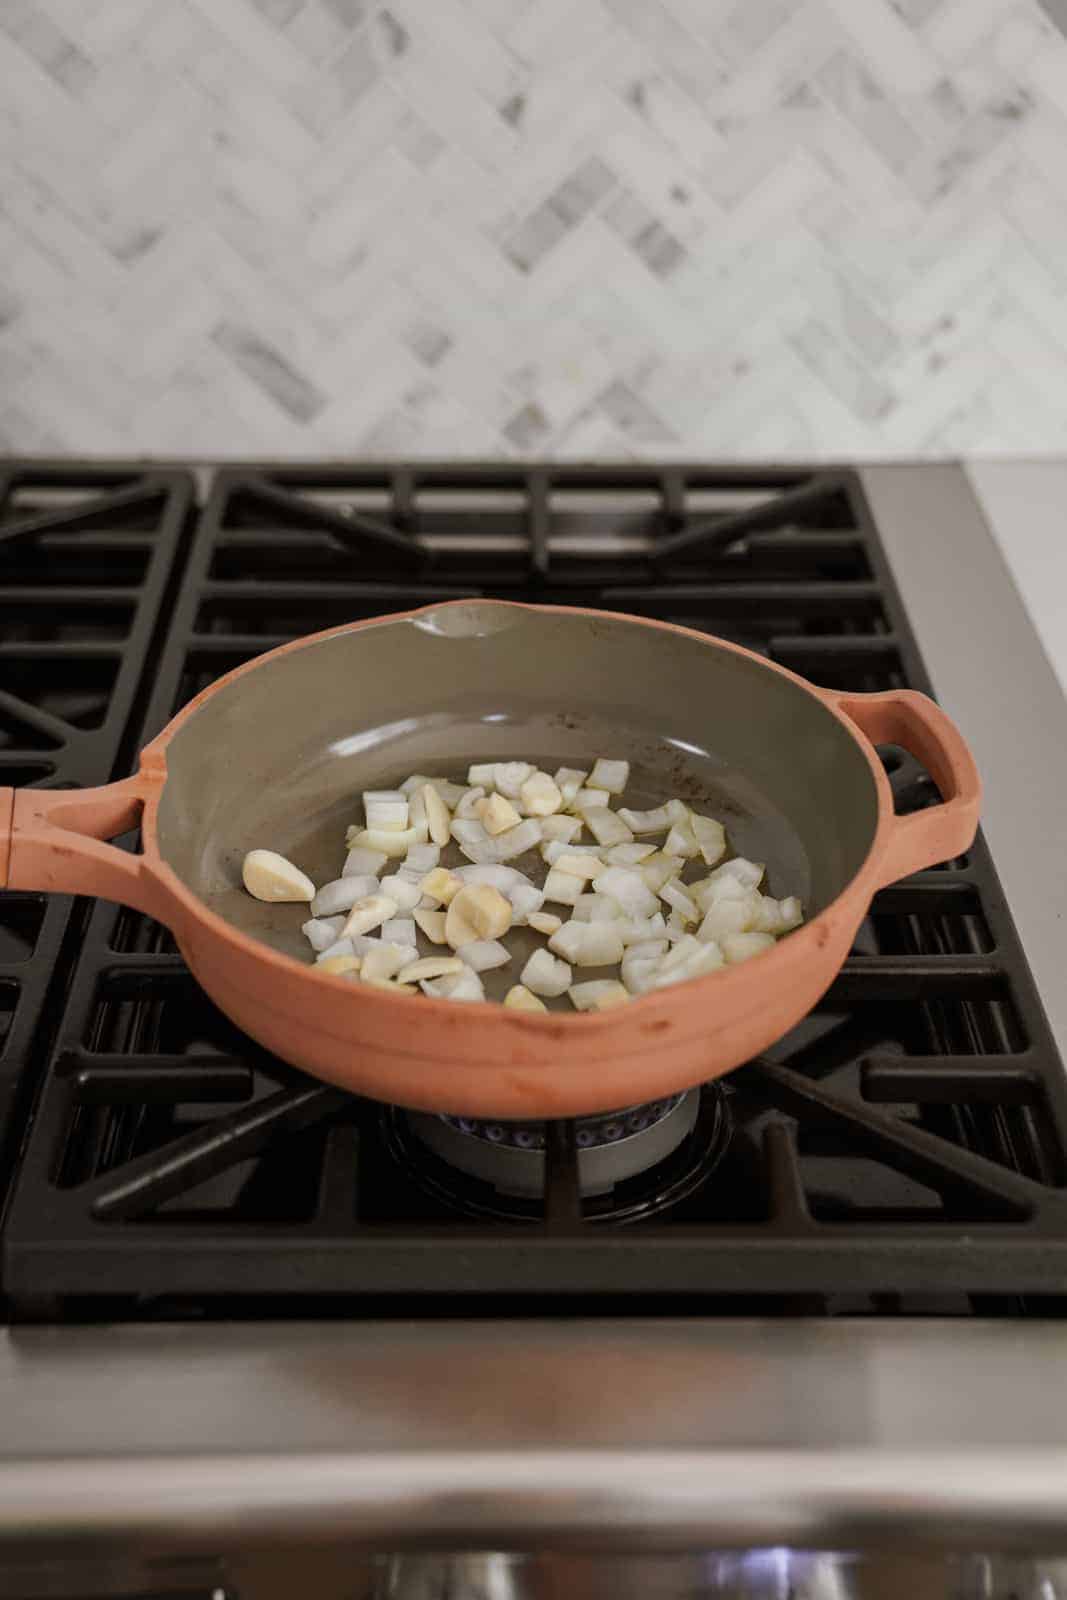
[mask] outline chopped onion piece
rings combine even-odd
[[[413,914],[413,920],[432,943],[441,944],[446,943],[445,931],[446,917],[444,912],[424,909],[416,909]]]
[[[534,774],[535,768],[529,763],[516,761],[505,763],[497,763],[494,769],[494,786],[501,794],[512,800],[520,798],[521,786]]]
[[[345,919],[342,915],[326,919],[312,918],[303,924],[301,930],[316,953],[322,953],[330,949],[341,936]]]
[[[633,834],[647,834],[667,831],[672,824],[665,805],[646,811],[641,811],[620,807],[618,814],[631,830]]]
[[[417,943],[416,923],[413,918],[405,917],[400,917],[387,920],[382,926],[381,933],[383,940],[400,945],[415,947]]]
[[[761,898],[756,890],[748,890],[737,896],[712,902],[698,930],[698,937],[704,941],[713,940],[720,942],[728,935],[755,929],[760,915]]]
[[[658,893],[667,881],[678,876],[684,865],[682,858],[658,851],[638,865],[637,869],[647,887],[654,893]]]
[[[378,877],[388,858],[383,852],[358,847],[348,851],[342,871],[342,877],[359,876],[369,876]]]
[[[451,834],[461,845],[468,844],[479,844],[488,841],[489,836],[482,820],[478,819],[467,820],[454,818],[451,824]]]
[[[629,779],[630,765],[627,761],[602,758],[597,758],[589,777],[589,787],[604,789],[612,794],[622,794]]]
[[[627,947],[659,938],[666,933],[667,925],[662,913],[658,912],[648,918],[618,918],[613,924],[624,946]]]
[[[612,896],[593,892],[581,894],[574,904],[571,920],[581,922],[616,922],[624,918],[625,914],[622,906]]]
[[[562,795],[554,780],[544,771],[536,771],[520,786],[520,798],[524,812],[530,816],[544,817],[557,813],[562,805]]]
[[[577,792],[571,804],[571,809],[583,816],[588,809],[595,808],[606,808],[610,806],[611,797],[607,790],[585,787]]]
[[[495,762],[471,765],[468,769],[467,779],[469,787],[479,786],[487,790],[494,786],[496,766]]]
[[[482,786],[470,787],[464,791],[455,808],[454,816],[461,820],[478,820],[478,804],[485,798],[486,791]]]
[[[424,875],[434,868],[438,866],[440,858],[440,848],[435,844],[426,843],[413,846],[409,851],[404,859],[401,870],[409,869]]]
[[[549,866],[554,866],[566,855],[589,856],[595,858],[599,858],[601,854],[601,847],[594,845],[574,845],[568,842],[550,838],[541,844],[540,853],[542,857]]]
[[[776,943],[774,936],[768,933],[751,931],[728,934],[722,941],[722,951],[729,964],[737,964],[772,949]]]
[[[485,1000],[484,989],[479,976],[471,969],[464,966],[462,972],[450,974],[436,980],[421,980],[420,985],[424,993],[433,997],[456,1001],[481,1002]]]
[[[623,944],[613,923],[587,923],[571,921],[563,925],[549,940],[549,949],[576,966],[596,966],[617,965],[622,960]]]
[[[509,990],[503,1001],[504,1006],[513,1009],[542,1012],[548,1011],[543,1001],[522,984],[516,984]]]
[[[797,897],[790,897],[780,900],[760,895],[759,900],[759,907],[751,928],[755,931],[777,935],[781,935],[799,926],[803,920],[801,902]]]
[[[521,883],[504,892],[512,906],[514,926],[523,926],[529,922],[531,914],[537,915],[543,902],[543,891],[529,883]]]
[[[461,866],[455,869],[455,877],[462,883],[489,883],[506,895],[509,889],[530,881],[517,869],[504,864],[488,863],[486,864]]]
[[[379,883],[375,876],[361,875],[337,879],[319,889],[311,903],[311,910],[314,917],[326,917],[349,911],[356,901],[378,891]]]
[[[365,791],[363,795],[364,810],[367,829],[394,832],[407,831],[409,824],[409,800],[400,790],[384,791]]]
[[[325,961],[342,956],[351,956],[356,953],[353,941],[347,937],[342,937],[319,953],[316,959],[316,965],[320,965]]]
[[[487,847],[490,853],[489,859],[496,861],[507,861],[525,853],[539,844],[541,839],[540,822],[536,819],[530,818],[522,821],[516,826],[487,841]]]
[[[401,783],[398,787],[400,793],[405,795],[410,799],[415,792],[434,781],[428,776],[423,774],[412,774]]]
[[[409,911],[418,906],[423,894],[420,882],[412,882],[406,877],[399,874],[385,876],[381,881],[381,892],[394,901],[397,908],[402,911]]]
[[[617,814],[605,807],[593,806],[582,811],[583,819],[599,844],[606,846],[632,841],[632,832]]]
[[[511,959],[511,954],[505,946],[496,940],[477,940],[457,948],[456,954],[459,959],[477,972],[489,970],[508,964]]]
[[[521,983],[533,993],[547,997],[559,997],[569,988],[571,981],[571,969],[566,961],[557,959],[543,948],[538,948],[529,958],[520,974]]]
[[[704,881],[712,887],[711,894],[714,899],[720,886],[724,887],[735,881],[740,886],[741,890],[756,889],[762,880],[765,869],[763,865],[741,857],[734,857],[717,868]]]
[[[694,857],[700,853],[700,847],[686,817],[683,822],[673,824],[664,843],[664,852],[689,859]]]
[[[528,924],[538,932],[547,935],[553,934],[562,924],[562,919],[554,914],[541,911],[531,913],[528,917]]]
[[[562,806],[566,809],[572,808],[575,797],[583,786],[588,775],[588,771],[561,766],[554,775],[554,780],[561,793]]]
[[[545,900],[557,902],[574,906],[582,892],[582,879],[563,872],[556,866],[548,871],[543,888],[543,896]]]
[[[660,897],[687,922],[695,922],[700,920],[700,910],[677,880],[670,880],[660,891]]]
[[[428,830],[425,822],[402,831],[349,828],[346,834],[346,846],[351,850],[354,846],[383,852],[387,857],[395,859],[404,857],[413,845],[426,842],[428,838]]]
[[[613,866],[604,868],[593,880],[593,887],[596,893],[610,895],[623,909],[628,916],[648,917],[654,914],[658,908],[655,894],[648,888],[639,869]]]
[[[670,940],[676,942],[687,935],[690,931],[690,924],[676,911],[672,911],[666,922],[667,933]]]
[[[548,841],[557,841],[571,844],[581,832],[581,818],[556,814],[541,818],[541,829],[543,838]]]
[[[610,1009],[629,1002],[630,996],[623,984],[616,980],[594,980],[570,986],[569,995],[576,1009],[582,1011]]]
[[[275,903],[313,902],[316,894],[315,887],[311,879],[291,862],[276,852],[263,849],[253,849],[245,855],[242,867],[242,877],[245,889],[254,897],[262,901]]]
[[[720,859],[728,846],[724,826],[716,820],[690,812],[689,824],[700,850],[701,855],[706,865],[714,866]]]
[[[611,847],[604,852],[604,859],[610,865],[633,866],[640,863],[655,853],[655,845],[637,842],[625,842]]]

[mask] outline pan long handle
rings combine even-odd
[[[832,694],[831,699],[872,743],[894,744],[904,748],[922,763],[941,791],[942,803],[894,820],[878,877],[883,885],[964,853],[974,841],[980,812],[981,781],[968,746],[953,722],[932,699],[913,690],[894,690],[866,695]]]
[[[111,785],[83,790],[52,791],[0,788],[0,887],[98,896],[154,915],[157,897],[152,877],[144,871],[143,859],[104,842],[138,825],[147,791],[140,774]]]

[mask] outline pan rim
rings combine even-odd
[[[471,605],[505,608],[528,613],[588,617],[662,631],[687,638],[705,647],[742,656],[761,669],[779,676],[822,706],[863,753],[875,788],[876,821],[868,849],[857,871],[819,913],[758,958],[770,983],[779,980],[811,950],[813,961],[824,966],[835,922],[861,897],[865,909],[875,885],[872,881],[894,816],[890,783],[871,743],[838,705],[838,692],[819,688],[798,674],[734,642],[663,620],[598,608],[536,604],[471,595],[346,623],[292,640],[237,666],[210,684],[181,709],[142,751],[140,768],[152,778],[145,796],[142,829],[144,867],[189,917],[264,966],[265,971],[327,983],[384,1017],[399,1015],[396,1008],[410,1005],[410,996],[390,994],[387,989],[354,984],[339,975],[322,972],[240,930],[208,906],[163,859],[158,840],[158,810],[168,775],[167,749],[176,736],[210,699],[249,673],[285,655],[366,629],[412,623],[434,612]],[[647,1019],[655,1012],[681,1014],[686,1008],[675,1005],[680,994],[690,999],[723,992],[723,985],[744,976],[752,984],[748,962],[632,998],[628,1004],[607,1012],[524,1012],[494,1004],[469,1004],[464,1016],[485,1026],[501,1024],[547,1041],[561,1032],[612,1035],[628,1028],[630,1018]],[[420,1014],[456,1017],[457,1002],[423,995],[417,1000]],[[754,992],[752,1005],[736,1015],[745,1016],[760,1008],[762,998]]]

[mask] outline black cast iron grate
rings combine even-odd
[[[193,481],[185,472],[147,470],[136,464],[0,463],[0,786],[75,787],[103,783],[127,768],[145,708],[138,696],[153,652],[165,595],[192,502]],[[16,1103],[27,1088],[49,987],[66,976],[61,951],[73,903],[66,897],[11,892],[0,895],[0,1171],[3,1175]]]
[[[840,1312],[1019,1309],[1067,1289],[1067,1097],[1061,1065],[982,840],[968,856],[880,893],[841,976],[810,1018],[768,1055],[733,1074],[726,1085],[730,1140],[703,1180],[664,1212],[648,1203],[670,1175],[654,1173],[617,1198],[624,1214],[650,1217],[620,1228],[604,1224],[579,1197],[574,1126],[550,1126],[543,1203],[524,1223],[491,1222],[492,1196],[472,1190],[471,1216],[457,1215],[432,1184],[414,1182],[395,1157],[392,1113],[309,1081],[252,1045],[203,997],[163,929],[142,916],[99,904],[91,916],[14,1188],[4,1243],[5,1287],[20,1315],[347,1314],[416,1305],[426,1314],[483,1308],[598,1311],[674,1309]],[[473,466],[229,468],[216,473],[199,523],[145,719],[145,739],[218,674],[285,639],[348,620],[471,593],[589,604],[671,619],[739,640],[825,684],[855,690],[929,686],[857,479],[848,472]],[[930,780],[897,750],[883,752],[901,810],[930,802]]]

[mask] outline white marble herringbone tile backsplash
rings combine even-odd
[[[891,456],[1067,450],[1067,42],[1036,0],[388,0],[0,0],[0,450],[218,455]]]

